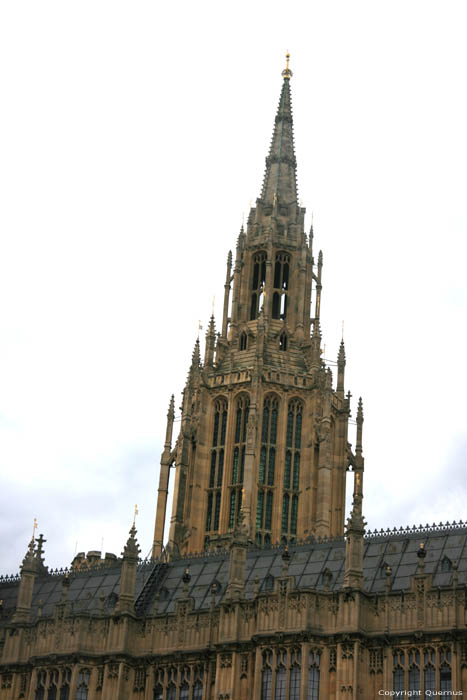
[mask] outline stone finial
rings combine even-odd
[[[183,595],[185,598],[188,597],[188,587],[191,580],[191,575],[189,572],[189,568],[186,568],[182,577],[183,585],[184,583],[183,591]]]
[[[344,340],[342,339],[340,344],[337,361],[338,372],[337,381],[337,385],[336,389],[338,394],[344,397],[344,381],[346,361],[345,352]]]
[[[385,568],[385,589],[388,594],[391,588],[391,583],[392,569],[391,567],[388,563]]]
[[[284,80],[289,80],[293,75],[293,74],[289,67],[290,54],[287,50],[286,57],[286,66],[282,73]]]
[[[288,549],[288,545],[286,545],[281,557],[283,562],[282,567],[282,576],[287,576],[291,557],[290,553]]]
[[[426,552],[425,546],[424,542],[420,542],[419,548],[417,552],[418,562],[418,573],[423,575],[424,571],[424,561],[427,553]]]
[[[115,609],[115,613],[127,613],[134,614],[135,610],[134,606],[135,596],[136,572],[140,549],[136,539],[136,530],[134,522],[129,532],[129,537],[122,553],[123,559],[120,581],[120,592],[118,601]]]
[[[123,550],[122,555],[124,560],[128,560],[137,561],[139,556],[140,551],[141,551],[136,539],[136,535],[137,531],[135,527],[134,521],[129,533],[129,537]]]

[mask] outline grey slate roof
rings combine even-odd
[[[391,587],[393,591],[406,590],[410,587],[410,577],[416,573],[418,562],[417,552],[422,541],[426,547],[425,573],[432,575],[434,587],[451,586],[453,573],[449,563],[458,562],[458,586],[467,585],[467,527],[463,525],[372,534],[365,538],[364,559],[365,590],[372,594],[385,591],[385,567],[387,563],[392,568]],[[159,594],[158,613],[174,612],[176,600],[183,595],[182,575],[188,567],[190,573],[189,594],[194,600],[195,610],[208,609],[210,602],[212,583],[217,582],[216,605],[222,599],[228,582],[229,560],[227,553],[215,553],[172,560],[159,575],[155,589],[151,593],[144,608],[147,613],[151,612],[157,590]],[[287,575],[293,576],[296,588],[324,590],[326,585],[325,570],[332,574],[328,589],[336,591],[342,587],[345,567],[345,540],[342,538],[323,542],[313,541],[289,547],[291,558]],[[119,594],[120,564],[111,568],[101,568],[71,574],[68,598],[75,612],[96,613],[104,606],[104,612],[112,612]],[[269,591],[275,578],[282,575],[282,546],[268,549],[251,548],[248,552],[245,589],[246,599],[252,599],[256,578],[260,592]],[[49,616],[61,599],[63,573],[37,577],[34,589],[31,618],[35,619],[39,610],[39,601],[43,600],[42,615]],[[0,576],[0,597],[4,602],[0,618],[8,621],[15,609],[19,580],[3,580]],[[144,561],[138,568],[135,594],[137,600],[148,581],[155,564]]]

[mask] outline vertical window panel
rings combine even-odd
[[[261,688],[261,700],[271,700],[272,690],[272,670],[269,668],[267,668],[262,671]]]
[[[275,691],[275,700],[286,700],[286,669],[281,666],[276,670]]]
[[[286,452],[284,470],[284,489],[290,489],[291,465],[292,457],[291,453],[288,449]]]
[[[273,491],[267,491],[266,508],[265,527],[266,531],[271,529],[272,519]]]

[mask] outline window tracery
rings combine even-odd
[[[270,538],[272,526],[273,496],[273,488],[275,484],[275,471],[277,432],[279,409],[279,399],[274,396],[269,396],[264,399],[261,434],[261,443],[258,476],[258,487],[256,517],[256,544],[266,543],[266,537]]]
[[[221,493],[223,481],[225,448],[225,444],[227,425],[227,417],[228,413],[227,402],[224,398],[220,398],[215,401],[214,408],[214,418],[213,433],[207,503],[206,526],[206,532],[216,532],[219,528],[221,501]]]
[[[432,647],[421,648],[395,649],[393,653],[393,691],[416,691],[422,695],[433,695],[438,691],[451,690],[452,681],[451,670],[451,651],[449,647],[441,647],[437,649]]]
[[[229,528],[232,529],[236,526],[241,507],[243,482],[248,418],[249,414],[249,397],[246,395],[240,395],[236,401],[234,441],[233,448],[230,490],[229,519]]]
[[[303,406],[301,402],[295,399],[289,403],[287,418],[286,437],[286,446],[284,466],[283,500],[282,507],[282,531],[283,535],[295,536],[297,532],[298,510],[300,479],[301,441]]]

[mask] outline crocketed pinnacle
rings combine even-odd
[[[266,159],[266,166],[262,189],[261,198],[265,204],[273,204],[277,201],[286,205],[297,201],[296,164],[293,135],[293,124],[290,87],[290,80],[291,70],[283,71],[284,78],[269,153]]]
[[[345,355],[345,350],[344,341],[342,338],[338,354],[338,364],[342,364],[345,365],[346,358]]]
[[[137,559],[140,552],[140,549],[136,539],[136,531],[134,523],[129,532],[129,537],[122,553],[124,559],[130,559],[135,558]]]
[[[197,368],[199,368],[200,364],[200,347],[199,338],[197,338],[192,355],[192,363],[191,365],[192,369]]]

